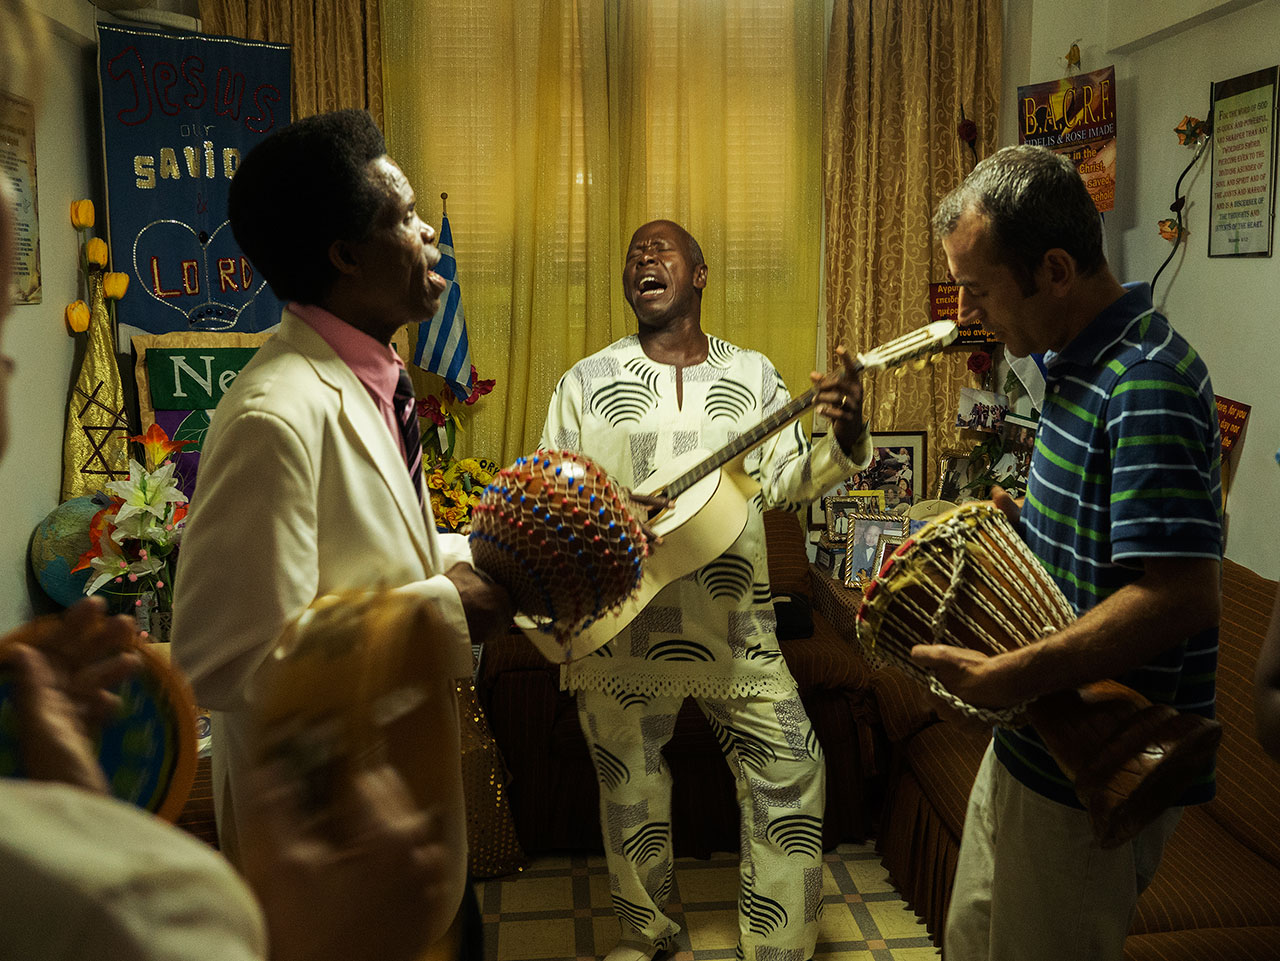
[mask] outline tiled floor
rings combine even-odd
[[[522,874],[477,884],[486,930],[486,961],[597,961],[615,945],[620,933],[610,902],[607,868],[602,857],[539,858]],[[897,897],[871,845],[843,845],[825,857],[824,902],[815,961],[935,961],[939,957],[924,927]],[[719,854],[710,860],[678,859],[669,915],[684,927],[669,961],[732,961],[737,937],[737,858]]]

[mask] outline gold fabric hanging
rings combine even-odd
[[[69,403],[64,438],[62,500],[91,495],[100,490],[110,481],[127,479],[129,474],[128,438],[131,433],[125,408],[121,378],[113,349],[115,338],[103,291],[103,271],[95,270],[89,273],[89,301],[91,313],[86,350]]]

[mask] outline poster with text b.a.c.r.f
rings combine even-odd
[[[1116,96],[1114,66],[1091,72],[1018,88],[1019,118],[1019,143],[1040,145],[1069,157],[1082,176],[1099,211],[1106,212],[1113,209],[1116,180]]]
[[[227,217],[228,186],[242,156],[267,135],[290,121],[290,47],[193,33],[98,24],[99,64],[112,269],[130,274],[130,289],[118,307],[119,324],[155,334],[182,331],[261,331],[279,324],[280,304],[236,244]]]

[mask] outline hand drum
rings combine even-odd
[[[1116,847],[1136,834],[1207,770],[1222,733],[1217,722],[1150,702],[1139,693],[1114,681],[1099,681],[1076,690],[1056,692],[1006,711],[989,711],[963,703],[909,658],[912,645],[942,642],[992,655],[1034,643],[1076,619],[1068,602],[1000,510],[984,503],[964,505],[943,515],[898,548],[866,590],[858,616],[858,640],[873,663],[888,662],[910,674],[959,711],[1010,728],[1031,723],[1073,785],[1102,847]]]

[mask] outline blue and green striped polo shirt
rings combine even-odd
[[[1205,365],[1194,350],[1152,306],[1147,285],[1126,285],[1127,293],[1107,308],[1061,352],[1045,354],[1046,390],[1022,516],[1026,541],[1079,614],[1140,576],[1144,557],[1222,557],[1219,429],[1214,394]],[[1154,701],[1213,718],[1218,635],[1216,627],[1179,641],[1156,660],[1118,679]],[[1017,779],[1047,797],[1079,808],[1070,784],[1031,727],[996,730],[995,753]],[[1214,795],[1212,769],[1178,803],[1202,803]]]

